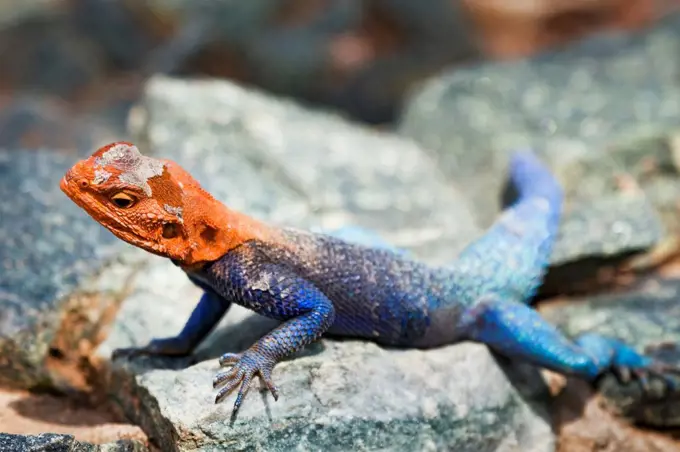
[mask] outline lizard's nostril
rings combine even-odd
[[[71,182],[72,182],[74,178],[74,174],[72,170],[73,169],[69,169],[63,177],[60,182],[60,187],[62,190],[66,190]]]

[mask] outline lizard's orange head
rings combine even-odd
[[[156,159],[142,155],[134,144],[123,142],[116,142],[100,148],[90,157],[75,164],[62,179],[60,186],[63,192],[97,221],[123,240],[155,254],[179,260],[184,260],[190,251],[185,240],[187,232],[184,226],[185,189],[199,185],[177,165],[170,161]]]

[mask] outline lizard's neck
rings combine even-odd
[[[184,221],[186,233],[186,244],[187,248],[185,256],[179,263],[180,267],[191,268],[219,259],[230,251],[246,242],[251,240],[268,241],[277,240],[277,229],[244,214],[230,209],[212,196],[202,193],[195,196],[188,196],[185,201],[186,210]]]

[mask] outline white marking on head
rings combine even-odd
[[[95,170],[95,176],[92,182],[96,185],[106,182],[110,177],[111,175],[112,174],[107,171],[102,169],[99,169]]]
[[[160,161],[156,159],[142,155],[136,146],[132,146],[125,144],[118,144],[103,153],[101,157],[97,158],[95,164],[101,167],[111,166],[122,171],[119,177],[120,181],[134,185],[142,189],[148,197],[152,197],[152,192],[151,188],[148,182],[149,179],[163,174],[164,164]]]
[[[164,207],[165,210],[170,213],[177,216],[179,218],[180,222],[183,222],[183,215],[182,217],[183,209],[180,207],[176,207],[165,204]]]

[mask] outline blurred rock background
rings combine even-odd
[[[405,353],[401,368],[393,354],[368,343],[324,345],[329,350],[281,367],[292,396],[273,406],[280,430],[273,430],[263,401],[234,430],[222,421],[223,405],[206,407],[209,393],[201,382],[211,375],[213,360],[182,370],[186,363],[160,363],[118,368],[109,364],[110,349],[180,328],[198,293],[168,262],[135,252],[98,226],[58,191],[57,181],[74,159],[111,140],[133,139],[149,153],[179,159],[220,199],[245,212],[290,224],[333,228],[355,222],[376,229],[391,242],[433,262],[444,261],[485,229],[502,207],[500,197],[508,147],[531,144],[549,163],[568,194],[564,220],[543,293],[542,313],[570,334],[592,329],[616,333],[637,347],[680,337],[676,308],[680,284],[678,259],[649,277],[621,275],[619,264],[633,254],[635,269],[652,267],[678,256],[680,180],[680,17],[678,0],[0,0],[0,299],[0,433],[0,446],[12,449],[89,450],[144,450],[162,445],[187,450],[229,443],[240,450],[299,446],[382,448],[411,441],[412,451],[463,445],[478,450],[510,450],[519,444],[529,451],[680,450],[677,433],[641,431],[625,419],[678,429],[680,412],[669,398],[649,404],[633,387],[620,388],[611,377],[602,383],[603,398],[572,381],[554,402],[533,375],[508,375],[483,347],[467,344],[432,353]],[[205,360],[225,347],[244,347],[271,326],[232,316],[220,337],[206,345]],[[405,390],[418,394],[434,376],[444,382],[428,392],[435,405],[421,408],[392,394]],[[335,369],[348,352],[364,363],[363,369]],[[327,416],[339,396],[347,422]],[[314,426],[320,418],[334,433],[320,436]],[[339,389],[329,374],[347,378]],[[365,384],[360,375],[382,375],[388,373]]]
[[[124,133],[128,109],[138,99],[145,79],[154,74],[221,77],[310,103],[340,110],[358,121],[388,125],[397,117],[405,93],[421,80],[441,70],[489,59],[512,59],[554,48],[582,37],[607,30],[630,30],[645,27],[680,4],[679,0],[527,0],[508,2],[501,0],[255,0],[245,2],[229,0],[0,0],[0,147],[90,149],[96,144]]]

